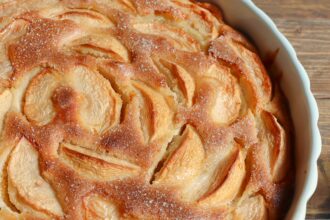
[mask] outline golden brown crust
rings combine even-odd
[[[225,24],[220,11],[211,4],[182,0],[115,0],[111,1],[81,0],[18,0],[0,3],[0,168],[1,172],[0,217],[10,219],[277,219],[282,217],[289,199],[292,185],[292,138],[290,118],[284,100],[277,87],[273,88],[269,77],[254,47],[240,34]]]

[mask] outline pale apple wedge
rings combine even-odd
[[[63,212],[60,204],[56,197],[55,193],[50,184],[41,177],[39,170],[38,153],[28,141],[23,137],[16,146],[10,156],[7,169],[8,169],[8,190],[10,201],[22,212],[33,210],[52,216],[57,217],[63,216]]]

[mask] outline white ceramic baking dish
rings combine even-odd
[[[295,131],[295,157],[296,173],[295,192],[292,204],[286,218],[288,220],[300,220],[305,219],[307,202],[314,192],[317,185],[317,160],[321,151],[321,138],[317,124],[319,115],[317,105],[310,89],[310,81],[306,72],[302,65],[297,58],[296,53],[291,44],[277,28],[272,20],[250,0],[208,0],[217,5],[222,9],[225,19],[229,24],[242,32],[251,38],[257,47],[262,57],[272,51],[280,50],[274,60],[275,67],[283,74],[281,80],[281,86],[288,100]]]

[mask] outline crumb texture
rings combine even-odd
[[[204,219],[251,220],[282,219],[291,198],[293,180],[292,143],[292,128],[286,103],[277,84],[272,82],[255,49],[243,36],[225,23],[219,9],[210,4],[183,0],[16,0],[0,2],[0,219],[114,220],[125,219]]]

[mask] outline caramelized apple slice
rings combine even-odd
[[[192,51],[196,51],[199,49],[199,45],[197,41],[190,36],[185,32],[178,28],[163,24],[151,23],[143,23],[139,24],[135,24],[134,27],[136,30],[142,33],[148,34],[165,37],[167,39],[174,44],[174,46],[180,49],[185,50]]]
[[[123,46],[121,42],[119,41],[114,37],[108,34],[98,34],[100,35],[87,36],[83,38],[75,40],[71,44],[74,50],[80,53],[84,54],[88,54],[96,57],[112,59],[116,61],[123,62],[128,62],[129,60],[129,55],[127,49]]]
[[[233,67],[234,72],[239,80],[240,84],[244,90],[244,95],[250,105],[254,110],[257,106],[261,106],[266,103],[269,102],[271,94],[271,85],[270,80],[265,69],[257,55],[246,48],[242,45],[233,41],[229,37],[225,36],[220,36],[219,38],[212,42],[209,51],[213,56],[224,61],[229,65]]]
[[[184,96],[186,100],[187,105],[189,108],[192,104],[192,100],[194,95],[195,89],[195,85],[194,80],[186,70],[180,66],[174,63],[169,62],[165,60],[161,59],[160,61],[165,67],[169,69],[174,78],[177,79],[177,83],[179,88]]]
[[[199,199],[199,204],[207,206],[220,206],[227,203],[232,201],[236,197],[240,190],[242,184],[244,180],[246,172],[245,167],[245,154],[242,150],[238,150],[228,163],[228,167],[223,167],[219,168],[217,175],[214,182],[210,187],[207,193]]]
[[[266,220],[267,218],[267,211],[265,202],[262,196],[258,195],[253,197],[245,199],[235,210],[234,213],[234,219],[237,220]]]
[[[231,83],[224,84],[222,83],[215,88],[215,94],[212,111],[211,113],[213,120],[221,124],[228,123],[232,122],[238,117],[241,105],[241,101],[238,87],[236,83],[230,82]]]
[[[119,220],[119,214],[117,209],[115,205],[114,205],[110,202],[103,199],[97,196],[88,196],[90,197],[86,197],[83,201],[83,204],[85,212],[84,218],[87,220],[91,219],[96,220],[105,220],[103,219],[112,220]]]
[[[40,176],[38,160],[38,153],[28,141],[24,138],[22,138],[17,145],[11,154],[8,164],[8,190],[10,201],[22,212],[28,211],[31,209],[42,212],[46,214],[58,217],[63,216],[63,212],[54,192],[50,185]]]
[[[226,79],[226,77],[222,77],[223,79],[221,82],[219,79],[204,77],[199,80],[199,89],[201,97],[208,97],[200,100],[202,102],[206,102],[205,108],[208,112],[213,121],[219,124],[227,124],[227,125],[231,123],[239,116],[241,104],[240,92],[238,87],[234,80],[230,79]]]
[[[8,90],[4,90],[0,95],[0,128],[0,134],[1,134],[4,121],[6,113],[7,113],[10,108],[10,107],[12,103],[12,93]]]
[[[177,139],[170,148],[173,148],[173,152],[169,156],[169,158],[165,161],[164,165],[160,171],[156,176],[154,183],[159,184],[170,186],[183,187],[193,180],[196,176],[200,174],[205,156],[204,148],[199,136],[193,128],[188,124],[182,136]]]
[[[49,4],[48,7],[44,8],[42,8],[37,12],[40,17],[53,19],[55,18],[66,11],[67,10],[65,6],[64,8],[64,5],[57,4],[53,5]]]
[[[28,119],[39,126],[47,124],[55,117],[56,113],[54,109],[52,104],[51,97],[55,88],[59,85],[61,80],[61,76],[57,73],[52,71],[48,72],[44,71],[33,79],[30,84],[25,94],[25,100],[23,108],[24,112]]]
[[[92,71],[84,67],[78,67],[74,69],[72,73],[65,75],[68,76],[67,80],[69,84],[82,98],[82,102],[80,103],[79,110],[81,122],[86,125],[85,127],[98,132],[102,132],[108,128],[118,123],[120,118],[120,111],[122,103],[120,97],[113,89],[108,81],[99,74]]]
[[[37,76],[33,78],[25,94],[24,112],[28,119],[34,123],[40,126],[47,124],[55,117],[56,113],[52,97],[57,88],[64,86],[71,88],[79,95],[79,101],[77,100],[73,104],[78,106],[78,113],[77,117],[84,126],[94,132],[102,132],[119,122],[121,105],[121,101],[120,97],[112,88],[109,82],[99,74],[84,67],[77,67],[66,74],[62,74],[49,69],[45,70]],[[70,97],[63,96],[59,101],[65,103]]]
[[[289,164],[288,163],[288,153],[287,138],[284,130],[277,120],[274,115],[268,112],[264,111],[262,114],[262,118],[263,118],[265,123],[266,129],[265,134],[264,132],[263,137],[267,142],[269,149],[269,155],[271,168],[271,172],[273,179],[273,181],[277,182],[284,178],[287,173]]]
[[[134,3],[131,2],[133,1],[127,0],[119,0],[119,2],[122,6],[123,8],[133,13],[137,12],[136,11],[136,7],[135,9]]]
[[[190,34],[194,39],[201,43],[202,47],[206,46],[210,40],[214,39],[218,36],[219,32],[220,23],[218,19],[208,10],[192,2],[186,1],[180,1],[176,0],[172,3],[176,5],[175,7],[179,6],[181,10],[185,12],[185,19],[175,23],[180,28],[182,28],[185,32]]]
[[[106,29],[115,27],[114,26],[114,25],[111,20],[110,20],[105,16],[95,11],[90,10],[86,9],[72,9],[58,16],[61,19],[68,19],[73,21],[80,25],[80,27],[84,27],[88,29],[93,29],[102,28]]]
[[[75,169],[79,173],[83,176],[92,179],[102,180],[109,181],[116,179],[121,179],[126,178],[131,176],[135,176],[139,173],[140,169],[139,167],[126,161],[119,159],[103,154],[92,151],[85,148],[74,146],[66,143],[61,145],[61,149],[60,153],[64,162]]]
[[[148,118],[145,119],[146,122],[150,121],[151,135],[151,140],[153,140],[159,138],[163,135],[168,133],[168,129],[170,125],[172,116],[172,113],[164,97],[159,93],[153,89],[146,85],[140,82],[133,82],[133,85],[139,90],[140,90],[144,98],[145,102],[146,102],[144,106],[148,108],[148,113],[151,115],[145,115],[147,114],[143,115]]]

